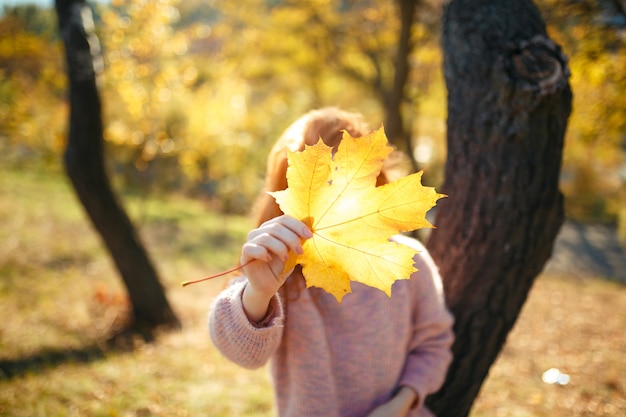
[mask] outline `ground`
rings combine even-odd
[[[228,277],[183,288],[180,283],[232,267],[250,224],[248,219],[211,212],[201,201],[175,196],[124,195],[127,208],[156,264],[170,300],[183,324],[183,330],[160,334],[153,344],[137,339],[124,348],[111,349],[102,342],[126,308],[125,294],[118,276],[97,235],[90,226],[62,174],[0,168],[0,396],[0,417],[109,416],[273,417],[273,396],[266,367],[255,371],[241,369],[224,359],[213,347],[206,331],[206,317],[212,297],[226,284]],[[626,345],[623,338],[626,325],[626,286],[615,279],[621,272],[613,256],[615,245],[596,251],[607,236],[602,228],[575,229],[574,237],[558,241],[554,256],[570,260],[550,266],[537,280],[517,322],[484,385],[470,417],[620,417],[626,415]],[[566,385],[544,383],[541,375],[553,368],[570,377]],[[589,254],[570,250],[583,244],[595,248]]]

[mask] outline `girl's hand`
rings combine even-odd
[[[370,413],[367,417],[405,417],[413,404],[417,399],[417,393],[407,386],[403,386],[393,398],[386,403],[379,406]]]
[[[243,297],[244,309],[250,320],[257,322],[264,318],[271,299],[282,285],[291,272],[282,273],[290,251],[299,255],[303,253],[300,239],[307,239],[312,237],[312,233],[304,223],[290,216],[284,215],[267,221],[249,233],[247,242],[243,245],[240,261],[249,283],[244,290]]]

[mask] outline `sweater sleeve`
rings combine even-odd
[[[453,317],[445,306],[442,284],[437,267],[425,248],[421,247],[416,259],[416,265],[418,270],[413,278],[416,284],[412,293],[415,300],[413,310],[414,329],[409,352],[400,384],[410,387],[418,393],[419,399],[414,408],[422,407],[427,396],[435,392],[442,386],[452,359],[451,347],[454,340],[453,325]]]
[[[253,369],[263,366],[277,349],[280,343],[283,332],[284,313],[281,301],[277,294],[271,301],[267,316],[261,323],[251,323],[244,311],[242,301],[242,294],[248,279],[242,278],[234,281],[226,289],[221,292],[213,302],[209,314],[209,332],[212,340],[217,349],[226,357],[235,363],[243,367]]]

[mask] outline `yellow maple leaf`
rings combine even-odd
[[[392,150],[382,128],[360,138],[353,138],[346,131],[334,157],[331,148],[319,140],[317,144],[305,147],[305,151],[288,153],[287,189],[270,193],[276,200],[283,212],[306,223],[313,233],[313,237],[303,243],[304,254],[298,256],[292,253],[284,270],[292,269],[295,264],[301,264],[307,287],[320,287],[332,294],[341,302],[344,295],[351,292],[350,281],[356,281],[380,289],[390,296],[393,283],[399,279],[408,279],[416,269],[413,264],[415,250],[389,240],[395,234],[432,226],[426,219],[426,213],[445,195],[436,193],[433,187],[424,187],[421,183],[422,171],[376,188],[376,181],[385,160]]]

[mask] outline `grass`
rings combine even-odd
[[[624,338],[626,327],[626,288],[616,283],[595,279],[573,280],[567,277],[541,276],[536,283],[517,323],[510,335],[505,347],[494,365],[474,407],[473,417],[494,416],[502,417],[605,416],[626,416],[626,343]],[[551,368],[555,368],[570,376],[570,382],[566,385],[550,385],[542,381],[542,374]]]
[[[117,274],[96,233],[92,230],[65,177],[55,169],[49,171],[0,169],[0,362],[15,369],[15,377],[0,374],[0,416],[22,417],[57,416],[272,416],[273,399],[266,368],[255,371],[243,370],[223,359],[210,343],[206,330],[206,315],[212,298],[225,284],[227,277],[181,289],[180,282],[224,270],[233,265],[250,224],[246,218],[214,214],[199,201],[177,196],[156,196],[124,195],[124,203],[157,266],[171,302],[184,326],[181,331],[161,334],[155,343],[146,344],[138,340],[132,350],[109,350],[101,344],[107,332],[124,311],[124,292]],[[626,288],[595,278],[573,280],[566,277],[540,276],[504,350],[495,363],[472,412],[472,417],[500,416],[521,417],[626,416],[626,374],[624,332],[626,325]],[[569,385],[549,385],[540,380],[543,372],[554,367],[571,376]]]

